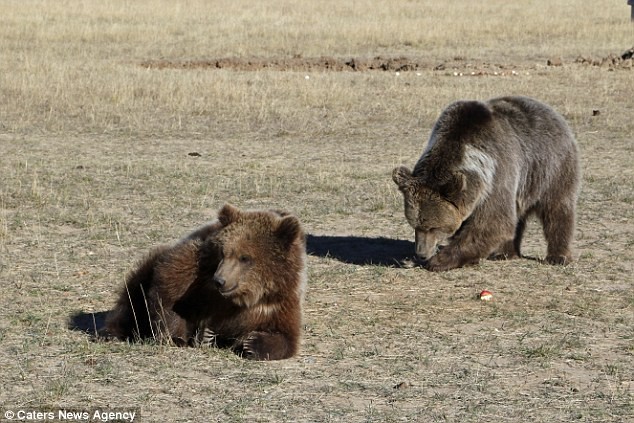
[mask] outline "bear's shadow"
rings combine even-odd
[[[68,323],[68,329],[85,333],[95,340],[100,337],[100,333],[105,327],[105,322],[108,311],[102,311],[93,313],[87,312],[78,312],[70,316]]]
[[[307,237],[307,253],[315,256],[332,258],[345,263],[359,265],[371,265],[391,267],[403,267],[404,261],[414,256],[415,246],[412,241],[401,240],[381,237],[376,238],[353,236],[309,235]]]

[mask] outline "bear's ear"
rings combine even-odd
[[[402,189],[412,178],[412,172],[407,168],[402,166],[394,169],[392,173],[392,178],[394,182],[398,185],[399,189]]]
[[[277,239],[279,239],[285,247],[289,247],[294,241],[303,236],[303,230],[299,221],[295,216],[291,215],[287,215],[280,220],[278,225],[274,233]]]
[[[227,226],[232,223],[238,220],[240,213],[241,213],[239,209],[230,204],[225,204],[219,212],[218,215],[218,219],[223,226]]]

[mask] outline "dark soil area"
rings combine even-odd
[[[162,59],[158,60],[145,60],[139,64],[144,67],[154,69],[224,69],[242,71],[273,70],[278,71],[304,71],[308,72],[325,71],[333,71],[337,72],[348,71],[384,71],[399,72],[428,70],[443,71],[458,71],[473,75],[497,75],[514,74],[513,70],[534,68],[536,64],[495,64],[479,61],[471,61],[459,56],[446,60],[434,60],[412,57],[388,57],[378,56],[371,58],[344,58],[327,56],[317,57],[309,57],[296,56],[292,57],[262,57],[177,60]],[[580,56],[575,60],[567,61],[561,58],[549,59],[542,65],[553,66],[560,66],[573,63],[607,67],[632,69],[632,48],[621,54],[611,54],[607,57],[595,58],[588,56]]]
[[[463,69],[467,67],[474,67],[481,68],[485,67],[506,68],[511,69],[515,66],[497,65],[492,65],[484,63],[473,64],[467,63],[464,58],[457,57],[447,61],[439,61],[433,62],[428,59],[409,57],[385,57],[379,56],[372,58],[340,58],[327,56],[307,58],[298,56],[286,58],[256,57],[244,58],[228,58],[189,60],[151,60],[143,61],[140,65],[144,67],[156,69],[197,69],[201,68],[218,69],[226,69],[242,71],[272,70],[281,71],[333,71],[337,72],[346,71],[384,71],[399,72],[425,70]]]

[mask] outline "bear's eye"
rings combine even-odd
[[[247,264],[251,262],[252,260],[250,256],[244,254],[239,256],[239,261],[244,264]]]

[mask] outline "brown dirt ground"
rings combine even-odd
[[[480,62],[471,62],[462,57],[457,56],[450,60],[440,62],[422,58],[401,56],[397,57],[388,57],[378,56],[371,58],[362,58],[358,57],[346,58],[328,56],[314,57],[295,56],[274,58],[269,57],[225,58],[181,60],[172,60],[166,59],[141,61],[140,65],[149,69],[219,69],[243,71],[256,71],[261,70],[318,72],[333,71],[337,72],[346,71],[360,72],[373,71],[381,71],[400,72],[426,70],[443,71],[449,70],[468,71],[468,74],[481,75],[512,73],[513,70],[525,69],[527,67],[520,64],[507,64]],[[590,56],[579,56],[573,61],[567,62],[560,58],[551,58],[546,61],[545,66],[561,66],[565,64],[576,63],[585,65],[624,69],[632,69],[632,53],[634,47],[619,55],[611,54],[605,57],[597,58]]]

